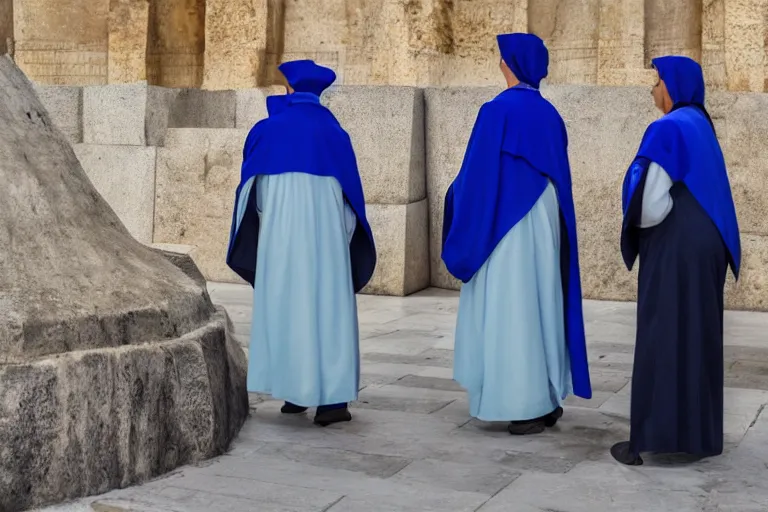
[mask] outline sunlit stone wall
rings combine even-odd
[[[686,54],[702,62],[708,83],[713,90],[764,92],[767,78],[766,69],[768,0],[185,0],[0,0],[0,49],[5,49],[6,39],[12,38],[17,63],[37,81],[53,84],[87,84],[124,83],[142,80],[165,87],[201,87],[214,90],[263,86],[276,83],[275,64],[294,58],[310,58],[337,70],[339,85],[490,86],[499,82],[496,33],[528,30],[545,38],[551,53],[549,84],[647,85],[654,79],[649,60],[663,54]]]

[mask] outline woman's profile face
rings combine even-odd
[[[657,82],[653,87],[651,93],[653,97],[655,105],[662,113],[667,114],[671,109],[671,100],[669,97],[665,83],[659,76]]]

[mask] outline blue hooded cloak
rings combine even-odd
[[[675,56],[653,59],[653,64],[664,82],[674,105],[670,112],[650,125],[645,133],[636,156],[625,176],[622,193],[624,218],[621,241],[622,254],[627,268],[631,270],[639,250],[636,237],[626,236],[631,228],[628,213],[631,200],[652,162],[656,162],[667,172],[674,183],[683,182],[716,226],[728,250],[730,267],[737,279],[740,267],[741,253],[738,223],[723,154],[717,139],[712,122],[704,106],[705,90],[703,75],[700,65],[688,57]]]
[[[442,258],[451,274],[466,283],[480,269],[503,238],[533,207],[551,180],[557,192],[564,235],[561,244],[561,270],[565,311],[565,329],[570,359],[574,394],[586,398],[591,396],[583,318],[575,217],[565,124],[557,111],[537,90],[541,81],[547,74],[548,53],[541,38],[530,34],[508,34],[497,37],[502,58],[522,84],[503,92],[482,106],[472,132],[461,169],[446,193],[444,217]]]
[[[346,199],[358,219],[350,245],[354,292],[359,292],[370,280],[376,264],[376,252],[373,236],[366,216],[363,189],[350,138],[330,111],[320,104],[319,96],[337,78],[333,71],[308,60],[285,62],[280,67],[294,93],[267,97],[268,118],[260,121],[251,129],[244,145],[241,180],[236,192],[235,205],[237,205],[243,185],[257,175],[275,175],[291,172],[301,172],[317,176],[334,177],[339,183]],[[236,207],[233,216],[227,259],[228,266],[253,286],[256,265],[259,229],[259,220],[255,203],[256,194],[254,185],[242,221],[238,223]]]

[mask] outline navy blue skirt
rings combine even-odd
[[[723,334],[724,286],[728,262],[727,250],[718,229],[684,184],[675,184],[671,190],[674,206],[665,220],[656,227],[630,230],[623,235],[631,237],[639,250],[639,270],[636,343],[632,381],[630,450],[634,453],[648,452],[663,453],[684,453],[709,457],[723,452],[723,389],[724,385]],[[642,197],[642,189],[635,194]]]

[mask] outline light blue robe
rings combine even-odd
[[[257,208],[261,219],[256,270],[247,385],[248,391],[269,394],[276,398],[307,407],[350,402],[357,398],[359,378],[359,339],[356,301],[352,283],[349,244],[356,226],[355,214],[345,201],[340,185],[335,178],[299,173],[257,177]],[[237,228],[241,223],[254,178],[244,184],[237,207]]]
[[[478,272],[461,289],[455,338],[454,379],[468,390],[471,416],[486,421],[513,421],[534,419],[554,411],[572,390],[569,357],[566,346],[560,261],[560,215],[555,187],[550,183],[529,213],[507,233]]]

